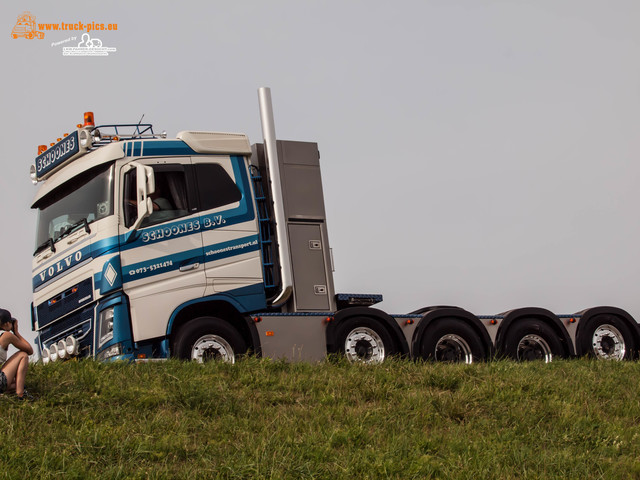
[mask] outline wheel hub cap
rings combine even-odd
[[[381,338],[374,330],[366,327],[360,327],[351,331],[347,336],[345,340],[345,355],[350,362],[360,362],[373,364],[382,362],[385,357],[385,348]]]
[[[462,363],[469,364],[473,363],[473,355],[470,347],[466,340],[460,336],[453,334],[448,334],[439,339],[435,347],[435,353],[434,357],[436,361],[455,363]]]
[[[605,324],[598,327],[595,331],[592,338],[592,344],[593,352],[597,358],[619,360],[624,360],[626,349],[624,338],[620,331],[615,327],[609,324]]]
[[[523,337],[520,341],[517,348],[517,359],[521,361],[542,360],[546,363],[550,363],[553,359],[553,354],[549,345],[545,339],[535,334],[530,334]]]
[[[235,357],[233,349],[225,339],[216,335],[206,335],[199,338],[194,344],[191,354],[191,359],[201,363],[208,361],[215,360],[235,364]]]

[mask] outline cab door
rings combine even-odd
[[[258,233],[258,222],[256,218],[252,192],[245,158],[238,156],[192,157],[195,181],[197,188],[202,229],[205,271],[207,286],[205,296],[234,290],[237,299],[249,291],[256,293],[261,289],[264,298],[260,244]]]
[[[142,223],[137,231],[133,231],[132,226],[136,219],[135,206],[135,169],[121,173],[121,253],[121,266],[123,278],[123,288],[129,297],[134,341],[165,336],[170,316],[176,307],[188,301],[202,297],[205,290],[205,281],[201,227],[194,192],[190,157],[164,158],[142,158],[135,162],[153,167],[155,182],[155,192],[149,196],[153,202],[153,211]]]

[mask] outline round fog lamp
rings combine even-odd
[[[43,364],[46,365],[50,362],[50,354],[49,349],[47,349],[46,347],[42,349],[42,356],[41,354]]]
[[[50,355],[50,360],[51,362],[55,362],[58,358],[58,353],[56,344],[54,343],[49,347]]]
[[[72,336],[68,336],[65,341],[66,347],[66,351],[69,356],[77,355],[79,351],[79,346],[78,341]]]

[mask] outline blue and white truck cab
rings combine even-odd
[[[477,316],[459,307],[426,307],[405,315],[390,315],[372,306],[382,300],[381,295],[335,294],[317,144],[276,140],[269,89],[259,89],[264,143],[251,146],[244,134],[182,131],[172,140],[154,132],[150,124],[95,125],[92,112],[86,113],[84,123],[49,148],[41,146],[31,172],[33,182],[40,185],[32,206],[38,214],[32,281],[33,293],[32,324],[44,363],[75,357],[132,360],[164,359],[172,356],[199,361],[218,359],[230,362],[246,353],[296,360],[321,360],[328,353],[339,353],[354,361],[377,363],[392,355],[469,363],[501,353],[516,359],[544,359],[589,354],[603,358],[633,358],[640,341],[638,323],[625,311],[612,307],[595,307],[570,315],[556,315],[542,308],[521,308],[495,315]]]

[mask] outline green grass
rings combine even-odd
[[[363,366],[329,361],[319,365],[296,364],[248,358],[235,365],[169,362],[141,364],[103,364],[90,361],[33,365],[28,377],[29,389],[39,397],[34,403],[20,403],[10,396],[0,397],[0,430],[5,434],[0,442],[0,478],[226,478],[317,478],[382,479],[386,478],[535,479],[640,478],[640,362],[559,361],[552,364],[497,362],[474,365],[442,365],[395,361],[379,366]]]

